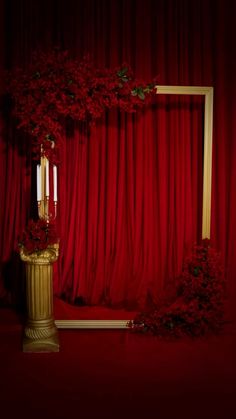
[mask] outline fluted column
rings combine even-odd
[[[27,320],[24,328],[23,349],[24,352],[55,352],[59,351],[58,335],[53,316],[53,262],[57,261],[59,250],[59,246],[55,244],[42,251],[29,254],[22,248],[20,253],[21,259],[26,263],[26,290],[27,312]]]

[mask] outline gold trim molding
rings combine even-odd
[[[192,95],[199,95],[204,96],[205,101],[204,104],[204,151],[203,174],[203,199],[202,222],[202,239],[206,238],[210,239],[211,210],[211,197],[212,175],[212,148],[213,126],[213,87],[193,86],[163,86],[156,86],[157,94]]]
[[[55,323],[58,329],[127,329],[129,321],[131,320],[55,320]]]

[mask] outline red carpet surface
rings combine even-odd
[[[9,309],[0,309],[0,374],[1,380],[0,403],[1,419],[20,418],[47,418],[64,419],[77,417],[82,419],[99,418],[109,419],[128,418],[156,418],[165,419],[169,418],[196,419],[231,419],[235,418],[236,374],[236,333],[232,326],[220,336],[194,340],[182,340],[175,342],[163,341],[154,337],[134,334],[128,331],[90,330],[59,330],[60,352],[50,354],[26,354],[22,352],[21,344],[22,326],[21,320],[15,312]]]

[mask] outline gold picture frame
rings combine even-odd
[[[202,238],[206,238],[210,239],[211,208],[211,196],[212,174],[212,148],[213,126],[213,87],[193,86],[177,86],[159,85],[161,86],[156,86],[157,94],[174,95],[199,95],[204,96],[204,148],[203,171],[203,197],[202,220]],[[57,328],[62,329],[126,329],[130,320],[57,320],[55,321]]]

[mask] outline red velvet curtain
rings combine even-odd
[[[186,248],[196,241],[201,229],[202,161],[202,104],[179,100],[174,97],[168,100],[157,97],[157,104],[134,116],[110,112],[91,132],[89,137],[77,131],[73,137],[64,143],[63,153],[64,157],[60,169],[60,196],[61,254],[58,279],[55,288],[59,294],[63,291],[67,299],[85,301],[93,304],[104,303],[114,305],[134,306],[137,302],[142,305],[149,299],[155,299],[163,288],[181,271],[183,256]]]
[[[75,126],[73,134],[69,133],[63,147],[63,159],[59,172],[60,183],[59,194],[60,201],[58,223],[61,235],[61,255],[55,271],[55,292],[71,301],[120,305],[142,304],[148,299],[155,299],[180,270],[185,250],[199,237],[201,228],[202,160],[202,104],[200,99],[157,97],[155,103],[137,115],[128,115],[110,112],[88,133]],[[200,85],[214,86],[214,131],[212,217],[212,240],[223,255],[227,270],[229,291],[234,296],[236,289],[234,280],[235,264],[235,122],[234,113],[235,91],[235,56],[234,39],[236,10],[234,2],[202,0],[197,2],[166,0],[126,0],[116,1],[108,0],[6,1],[1,0],[2,44],[1,67],[6,68],[29,64],[34,49],[39,47],[48,50],[55,45],[68,49],[73,56],[81,57],[89,52],[96,65],[112,67],[128,61],[138,78],[149,79],[159,74],[159,84]],[[2,295],[6,294],[6,287],[12,290],[12,280],[17,290],[21,269],[17,259],[15,263],[11,258],[16,247],[17,235],[24,226],[29,215],[35,188],[35,174],[31,170],[32,166],[26,153],[27,145],[25,137],[14,130],[4,103],[1,124],[1,201],[2,232],[0,241],[3,266]]]

